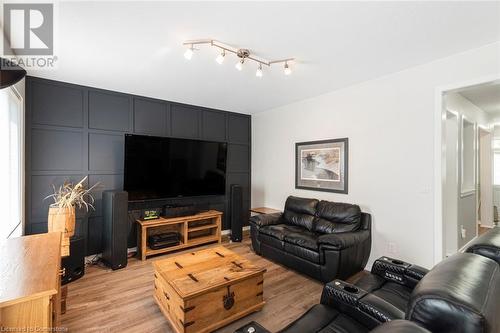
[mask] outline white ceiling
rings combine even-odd
[[[38,71],[29,74],[53,79],[181,102],[245,113],[254,113],[320,94],[500,40],[500,2],[475,2],[466,2],[204,2],[60,2],[56,16],[56,49],[58,69],[50,71]],[[265,70],[262,80],[255,77],[255,65],[249,65],[241,72],[234,70],[236,59],[228,57],[222,66],[213,61],[218,53],[209,47],[201,47],[190,62],[184,59],[182,41],[199,38],[213,38],[235,46],[248,48],[260,57],[272,59],[294,56],[298,59],[291,76],[284,76],[281,67]]]
[[[465,90],[460,91],[460,94],[474,104],[484,111],[490,113],[500,113],[500,82],[496,82],[491,84],[480,85],[464,89]]]

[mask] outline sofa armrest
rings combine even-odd
[[[410,288],[413,289],[418,282],[427,274],[428,270],[422,267],[396,259],[384,256],[376,260],[372,266],[371,272],[389,281],[395,282]]]
[[[357,307],[360,298],[364,297],[367,293],[366,291],[342,280],[336,279],[324,285],[320,300],[321,304],[329,306],[336,308],[340,310],[347,308],[353,308]],[[338,308],[342,306],[342,309]]]
[[[385,322],[397,319],[404,319],[405,313],[383,299],[356,286],[341,280],[335,280],[325,285],[321,298],[321,304],[327,305],[349,315],[370,328],[376,327],[378,325]]]
[[[278,224],[281,217],[282,213],[273,213],[271,214],[263,214],[257,215],[250,217],[249,222],[254,225],[260,227],[268,225]]]
[[[370,230],[358,230],[358,231],[339,233],[325,234],[318,237],[318,243],[321,245],[325,245],[332,248],[336,250],[340,250],[354,246],[370,238]]]

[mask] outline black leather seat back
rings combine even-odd
[[[458,253],[444,260],[427,273],[417,285],[411,295],[406,314],[407,319],[416,322],[432,332],[451,333],[500,332],[500,269],[498,264],[494,261],[484,257],[468,253]]]
[[[487,257],[496,261],[500,266],[500,227],[495,227],[490,230],[484,234],[472,241],[469,245],[466,251],[467,252],[478,254]]]
[[[360,230],[371,230],[371,214],[362,212],[361,214],[360,223]]]
[[[291,225],[296,225],[308,229],[310,232],[313,228],[314,216],[318,202],[318,199],[298,198],[300,197],[289,196],[286,201],[285,206],[284,212],[282,218],[284,223]]]
[[[354,204],[331,202],[321,200],[316,207],[316,211],[314,227],[314,231],[321,233],[329,233],[327,234],[354,231],[359,229],[361,221],[361,210],[359,206]]]

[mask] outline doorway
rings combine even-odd
[[[498,219],[497,209],[500,205],[500,80],[485,83],[443,91],[441,101],[442,112],[441,139],[441,156],[442,160],[441,187],[441,209],[442,219],[441,229],[437,234],[441,233],[441,242],[437,254],[437,261],[462,249],[477,236],[480,231],[493,227]],[[499,201],[496,205],[495,200]]]

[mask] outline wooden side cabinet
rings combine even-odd
[[[47,332],[60,325],[61,301],[60,297],[61,275],[60,265],[61,259],[61,233],[56,231],[51,233],[28,236],[4,240],[0,240],[0,331]]]

